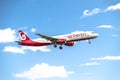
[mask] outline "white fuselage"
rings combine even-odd
[[[76,41],[83,40],[87,40],[95,38],[99,36],[98,34],[92,31],[76,31],[76,32],[68,34],[56,36],[52,36],[52,37],[60,39],[64,39],[68,41]],[[52,42],[43,38],[38,38],[40,39],[35,39],[35,41],[44,42]]]

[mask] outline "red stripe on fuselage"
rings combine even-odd
[[[27,40],[23,42],[24,43],[20,45],[31,46],[41,46],[52,45],[54,43],[50,42],[44,42],[46,43],[42,42],[38,42],[30,40]]]

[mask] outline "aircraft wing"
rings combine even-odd
[[[41,34],[35,34],[39,36],[40,36],[45,39],[53,42],[57,42],[59,39],[52,37]]]

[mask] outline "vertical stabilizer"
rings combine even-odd
[[[23,40],[23,42],[27,40],[31,40],[30,39],[22,30],[20,30],[18,31],[21,39],[22,42]]]

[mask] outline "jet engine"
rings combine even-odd
[[[57,42],[57,43],[62,44],[66,43],[66,40],[64,39],[59,39]]]
[[[68,41],[70,42],[66,42],[65,45],[68,46],[73,46],[74,44],[74,42],[72,41]]]

